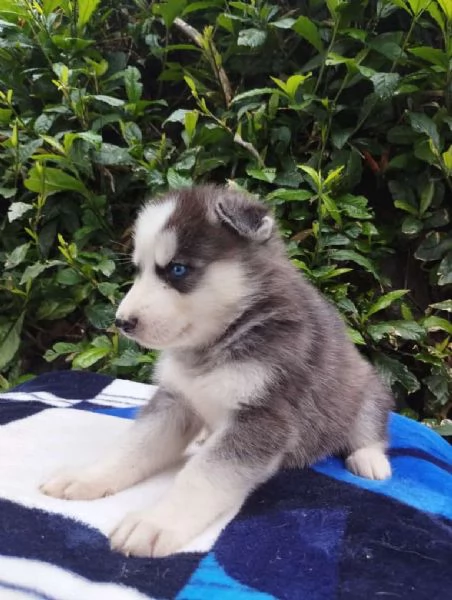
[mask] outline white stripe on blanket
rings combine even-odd
[[[64,409],[50,408],[31,416],[0,427],[0,498],[8,499],[28,507],[34,507],[77,519],[99,530],[107,535],[127,512],[141,509],[156,502],[173,481],[176,471],[164,473],[113,496],[92,501],[68,501],[47,497],[39,492],[38,486],[65,465],[73,466],[91,463],[115,444],[115,439],[130,425],[130,421],[112,416],[68,408]],[[235,515],[229,513],[186,547],[185,551],[204,551],[209,550],[223,528]]]
[[[129,587],[107,583],[94,583],[70,572],[44,562],[27,560],[25,569],[23,559],[13,558],[0,556],[0,600],[35,600],[39,597],[60,599],[64,596],[64,600],[149,600],[149,596],[144,595]]]
[[[115,407],[127,407],[142,406],[148,402],[155,392],[157,388],[154,386],[120,379],[116,379],[112,383],[108,385],[96,396],[89,399],[90,403]],[[0,399],[15,401],[38,401],[56,407],[68,407],[84,400],[82,399],[66,399],[45,391],[27,392],[13,391],[0,394]]]

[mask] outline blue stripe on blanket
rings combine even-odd
[[[355,476],[344,468],[343,461],[337,458],[329,458],[315,465],[314,469],[318,472],[379,494],[383,494],[422,510],[452,518],[452,447],[443,439],[425,426],[401,416],[393,414],[390,421],[391,461],[394,476],[386,481],[373,481]]]

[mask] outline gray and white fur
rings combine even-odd
[[[186,462],[170,490],[155,507],[126,516],[111,535],[111,547],[127,554],[139,556],[164,556],[179,550],[221,515],[240,506],[250,493],[282,467],[305,467],[332,453],[345,457],[346,466],[357,475],[373,479],[386,479],[392,472],[385,452],[387,419],[393,401],[371,365],[358,352],[349,339],[340,315],[290,263],[267,206],[240,192],[210,185],[172,192],[145,205],[137,218],[133,259],[139,271],[136,280],[117,310],[117,326],[145,347],[162,350],[155,372],[159,390],[131,427],[122,444],[106,458],[82,470],[65,472],[41,486],[44,494],[71,499],[93,499],[123,490],[178,462],[192,440],[205,428],[209,436],[197,453]]]

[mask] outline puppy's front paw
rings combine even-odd
[[[101,498],[113,494],[115,491],[112,482],[93,473],[91,473],[86,469],[75,469],[65,471],[55,476],[40,486],[40,490],[43,494],[57,498],[72,500],[91,500]]]
[[[128,514],[110,535],[111,548],[128,556],[145,557],[162,557],[173,554],[182,548],[192,537],[191,527],[189,523],[184,524],[184,517],[175,519],[172,523],[166,522],[166,519],[158,518],[154,510],[144,510]]]

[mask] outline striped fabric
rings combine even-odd
[[[189,545],[184,552],[164,559],[127,558],[109,550],[107,534],[125,513],[154,503],[170,485],[176,473],[168,472],[111,497],[89,502],[60,500],[43,496],[38,490],[38,485],[62,465],[91,462],[111,445],[140,407],[152,397],[154,387],[82,372],[59,372],[42,376],[0,396],[0,599],[101,600],[171,600],[365,600],[369,599],[450,600],[452,596],[452,449],[444,440],[423,426],[393,414],[390,425],[393,478],[385,482],[364,481],[345,470],[341,460],[330,458],[307,470],[283,471],[256,491],[236,517],[227,516]]]

